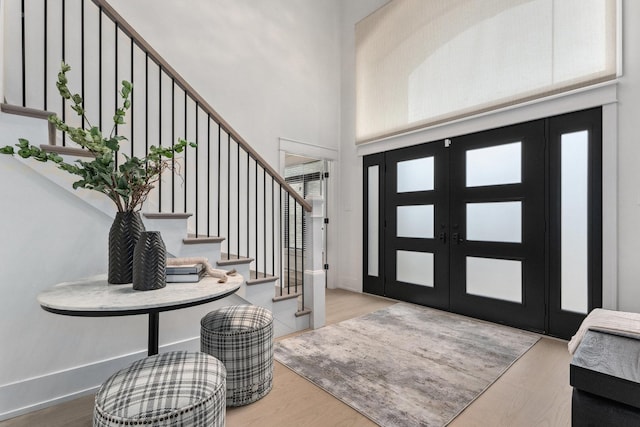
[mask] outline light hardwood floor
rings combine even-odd
[[[570,409],[571,389],[569,385],[569,357],[566,342],[544,337],[451,423],[452,427],[480,426],[485,427],[570,426]],[[244,407],[227,409],[227,427],[254,426],[266,427],[275,426],[353,426],[357,427],[376,426],[371,421],[321,389],[276,362],[273,389],[268,395],[259,401]],[[36,426],[57,427],[91,426],[93,395],[0,422],[0,427]],[[326,318],[329,325],[392,305],[394,301],[382,298],[340,290],[327,290]]]

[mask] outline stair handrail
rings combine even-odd
[[[311,212],[312,206],[298,193],[288,184],[284,178],[270,166],[227,121],[223,119],[207,101],[140,35],[106,0],[92,0],[118,27],[122,31],[130,37],[137,46],[141,49],[168,75],[173,79],[177,85],[189,95],[192,99],[198,103],[200,107],[258,163],[290,195],[302,206],[305,211]]]
[[[102,111],[105,100],[103,93],[103,17],[115,28],[115,76],[114,82],[115,100],[119,95],[117,88],[119,75],[118,58],[118,38],[124,35],[131,49],[124,48],[130,55],[129,67],[131,82],[138,82],[134,72],[134,50],[144,54],[145,75],[142,79],[148,95],[149,64],[158,68],[158,144],[168,141],[167,134],[163,132],[163,120],[169,110],[163,109],[162,90],[164,77],[170,79],[171,112],[171,139],[175,137],[174,128],[176,117],[181,122],[180,111],[176,116],[174,97],[177,87],[184,100],[184,136],[188,138],[188,126],[194,131],[195,142],[199,144],[199,114],[205,115],[207,126],[204,146],[207,157],[199,174],[198,148],[193,159],[188,163],[186,151],[178,166],[184,174],[176,181],[176,174],[171,174],[170,191],[170,211],[176,213],[176,185],[180,187],[184,210],[193,209],[192,234],[197,237],[210,237],[213,228],[218,236],[225,235],[226,259],[241,259],[254,265],[255,279],[271,277],[280,277],[279,296],[301,293],[302,307],[305,308],[305,255],[307,214],[313,211],[312,205],[260,156],[248,143],[106,0],[79,0],[80,12],[80,25],[72,25],[73,30],[80,31],[79,45],[71,48],[71,55],[80,53],[81,75],[80,95],[85,99],[85,5],[90,5],[98,10],[98,73],[97,78],[98,126],[105,117]],[[45,5],[43,15],[26,13],[26,2],[22,0],[20,16],[22,41],[21,48],[21,78],[22,106],[0,103],[0,111],[43,118],[55,112],[64,120],[68,105],[62,100],[62,108],[48,108],[47,97],[50,72],[47,62],[50,46],[61,46],[62,60],[67,61],[65,45],[67,13],[64,0],[54,10],[61,9],[61,30],[51,32],[56,39],[61,34],[61,44],[48,43],[49,25],[47,2],[35,4]],[[44,50],[38,52],[42,59],[44,83],[41,88],[33,79],[40,71],[27,73],[26,35],[33,36],[24,29],[38,29],[38,25],[27,25],[27,15],[35,23],[44,17]],[[145,149],[149,150],[149,99],[145,96],[142,119],[134,123],[133,109],[130,118],[129,140],[130,156],[135,155],[134,135],[137,129],[143,132]],[[58,134],[49,127],[49,145],[41,145],[42,150],[77,156],[86,155],[87,151],[65,145],[67,135],[62,132],[61,145],[57,145]],[[160,180],[155,194],[158,212],[168,207],[167,199],[163,205],[163,189]],[[211,150],[211,124],[217,126],[217,156]],[[187,119],[188,102],[195,104],[195,115],[190,123]],[[38,93],[42,92],[42,109],[37,109],[39,102],[33,102]],[[210,174],[217,159],[217,180]],[[188,174],[187,165],[194,165],[196,173]],[[203,188],[207,198],[199,202]],[[198,227],[206,227],[206,232],[200,233]],[[218,201],[211,203],[213,192]],[[280,265],[276,275],[276,259]],[[212,185],[217,182],[217,194]],[[27,74],[32,80],[27,85]],[[41,45],[37,43],[33,47],[37,49]],[[21,88],[16,85],[14,93]],[[276,229],[280,237],[276,240]],[[241,186],[246,190],[241,194]],[[187,198],[192,200],[190,207]]]

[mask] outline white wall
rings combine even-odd
[[[4,33],[0,31],[0,100],[4,100]],[[0,0],[0,27],[5,27],[5,15],[4,11],[5,5],[5,0]]]
[[[0,181],[4,183],[19,183],[19,185],[0,185],[0,199],[2,203],[0,230],[2,241],[0,248],[0,258],[3,266],[0,270],[0,285],[3,295],[0,313],[0,339],[3,344],[0,384],[6,384],[25,378],[41,375],[53,369],[64,369],[85,361],[84,357],[75,352],[65,358],[64,364],[60,365],[57,360],[64,355],[60,350],[60,335],[54,332],[60,328],[65,330],[66,347],[75,348],[77,337],[87,337],[77,327],[95,328],[98,324],[70,321],[60,316],[52,316],[39,309],[35,299],[38,292],[58,282],[105,272],[106,242],[110,219],[66,192],[60,192],[56,185],[31,170],[19,160],[8,156],[0,156]],[[16,122],[24,119],[2,115],[3,136],[11,137],[15,135],[9,120]],[[49,358],[40,358],[41,352],[54,349]],[[19,351],[6,351],[9,349],[22,349]],[[90,345],[89,352],[95,349]]]
[[[345,287],[356,290],[362,290],[362,155],[373,153],[486,129],[599,105],[607,105],[603,154],[608,157],[613,151],[614,160],[604,164],[605,200],[618,200],[603,206],[605,224],[614,227],[605,232],[605,280],[603,284],[606,305],[620,310],[640,312],[640,265],[637,261],[640,251],[640,190],[637,184],[640,180],[640,145],[638,141],[638,117],[640,109],[640,11],[640,2],[623,0],[623,49],[624,73],[616,87],[605,87],[551,100],[463,121],[373,143],[355,147],[354,100],[353,71],[351,42],[353,35],[348,34],[348,23],[343,23],[343,62],[341,168],[342,192],[341,238],[340,275],[345,278]]]
[[[362,159],[357,154],[355,142],[355,24],[362,19],[389,1],[387,0],[350,0],[341,3],[341,108],[339,182],[338,233],[339,237],[338,250],[338,270],[336,276],[340,279],[337,286],[359,292],[362,290]]]
[[[0,214],[0,257],[3,261],[0,271],[0,291],[3,296],[0,300],[0,338],[2,345],[0,368],[0,415],[31,403],[28,392],[36,394],[40,387],[33,391],[15,386],[20,383],[126,352],[138,340],[134,348],[145,348],[145,319],[93,319],[73,318],[45,313],[37,304],[36,297],[39,292],[57,283],[106,272],[106,241],[111,219],[32,170],[18,159],[0,155],[0,197],[2,207]],[[35,141],[46,141],[46,123],[0,113],[3,143],[13,143],[18,136],[28,137]]]
[[[618,123],[618,220],[618,252],[619,256],[618,271],[618,303],[621,310],[640,312],[640,264],[637,260],[640,256],[640,186],[640,169],[638,165],[640,161],[640,127],[639,123],[640,111],[640,1],[626,0],[623,3],[623,40],[624,46],[623,55],[623,65],[624,75],[619,82]]]
[[[109,2],[225,119],[233,127],[275,168],[278,163],[278,138],[283,137],[337,149],[339,144],[340,90],[338,6],[337,0],[327,1],[273,0],[265,1],[239,0],[198,0],[187,3],[182,7],[176,7],[176,2],[168,0],[114,0]]]

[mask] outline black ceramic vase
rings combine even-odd
[[[158,289],[162,288],[166,286],[166,248],[159,231],[143,231],[134,250],[133,267],[133,289],[142,291]]]
[[[109,232],[109,248],[108,283],[113,284],[124,284],[132,282],[133,264],[133,255],[135,247],[141,234],[145,229],[141,218],[139,212],[117,212],[116,216]]]

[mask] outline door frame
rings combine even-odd
[[[386,250],[385,237],[386,202],[384,203],[385,182],[384,178],[385,170],[385,153],[378,153],[363,158],[363,251],[362,273],[363,281],[363,292],[384,296],[385,294],[385,278],[386,274],[385,269],[384,255]],[[378,166],[378,224],[376,228],[378,235],[378,253],[377,262],[378,268],[377,275],[369,275],[368,267],[369,247],[368,237],[369,221],[368,209],[369,199],[368,191],[369,185],[369,167]]]
[[[603,213],[602,138],[602,112],[601,107],[549,118],[549,205],[549,247],[547,252],[550,260],[559,260],[561,252],[561,220],[560,187],[561,159],[560,152],[561,146],[560,139],[563,134],[584,130],[589,130],[588,152],[589,156],[588,195],[588,266],[588,311],[596,307],[602,307],[603,299]],[[550,262],[549,272],[548,323],[547,330],[560,337],[570,337],[579,327],[585,315],[561,310],[561,289],[560,266],[558,262]]]
[[[564,114],[565,116],[585,114],[589,114],[599,122],[599,151],[597,150],[597,173],[590,176],[591,184],[599,187],[595,195],[590,195],[591,203],[600,204],[600,210],[591,206],[592,223],[598,223],[596,228],[589,234],[596,246],[590,245],[592,257],[600,262],[589,262],[592,267],[590,277],[595,277],[599,275],[599,283],[590,283],[589,309],[603,305],[607,308],[617,309],[617,289],[614,281],[606,289],[602,283],[617,276],[615,268],[617,251],[614,245],[617,241],[615,216],[616,208],[612,205],[612,211],[604,210],[605,203],[617,200],[615,196],[615,179],[603,174],[603,170],[615,169],[615,145],[603,144],[603,140],[608,140],[615,135],[615,122],[616,112],[615,105],[599,105],[594,108]],[[568,338],[566,330],[557,332],[558,326],[550,325],[551,285],[549,269],[547,269],[547,278],[545,286],[545,299],[546,303],[545,316],[545,331],[550,334]],[[547,182],[545,199],[548,207],[550,201],[549,154],[549,148],[547,152],[545,178]],[[372,288],[367,286],[365,256],[363,260],[363,292],[371,292]],[[367,231],[366,226],[363,230],[364,251],[366,255],[367,238]],[[547,242],[546,258],[548,266],[550,262],[549,238]],[[381,166],[380,170],[384,170],[384,161],[378,156],[378,161]],[[564,115],[560,114],[548,117],[543,120],[549,120]],[[381,245],[380,254],[384,252],[384,242],[381,238]],[[366,217],[367,203],[362,207]],[[607,195],[607,189],[614,190],[612,194]],[[549,211],[546,215],[548,222],[551,214]],[[365,176],[363,189],[367,189]],[[362,157],[366,161],[372,155]],[[381,156],[384,160],[384,153],[376,153]],[[380,198],[381,204],[384,204],[384,199]],[[550,133],[547,129],[547,140]],[[615,233],[608,236],[607,232]],[[594,156],[589,156],[596,161]],[[383,293],[372,292],[382,295]]]
[[[326,183],[326,203],[324,207],[324,212],[325,218],[338,218],[337,180],[332,178],[336,177],[339,166],[339,154],[337,150],[311,143],[280,137],[279,140],[279,157],[278,172],[284,177],[285,161],[286,154],[293,154],[327,161],[327,166],[329,174],[329,178]],[[338,227],[332,224],[336,223],[330,221],[330,226],[326,228],[326,260],[329,267],[338,265],[338,250],[337,246],[338,238]],[[327,288],[336,288],[336,281],[331,279],[335,276],[333,272],[330,268],[324,270],[325,274],[325,283]]]
[[[449,285],[450,270],[449,265],[449,214],[450,210],[449,201],[450,178],[449,169],[450,149],[447,142],[436,142],[406,148],[385,153],[385,191],[384,195],[385,205],[385,246],[384,250],[385,274],[385,295],[390,297],[446,310],[450,308]],[[424,252],[433,254],[433,287],[396,281],[396,250],[406,250],[414,252]],[[429,204],[434,206],[434,238],[419,238],[397,237],[397,206],[421,205]],[[434,190],[397,193],[397,165],[402,162],[431,156],[434,160],[434,169],[433,174]]]

